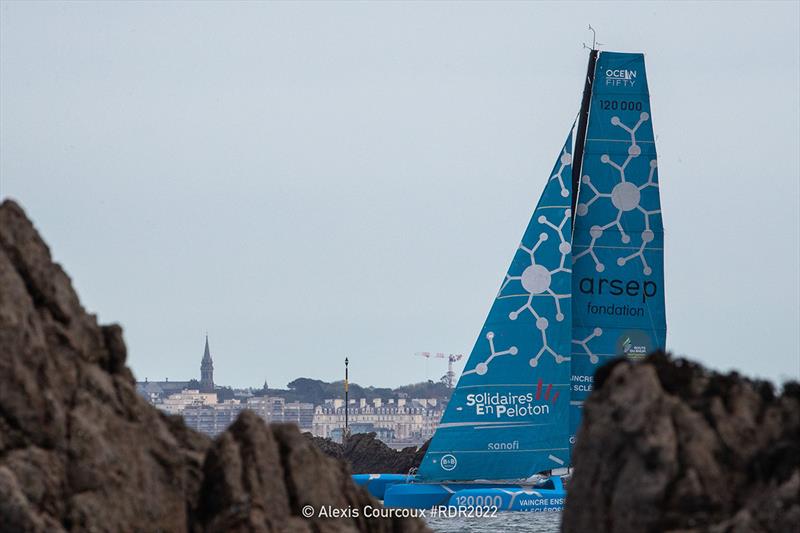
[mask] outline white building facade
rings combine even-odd
[[[376,432],[380,438],[390,444],[419,445],[432,436],[443,414],[443,405],[435,399],[402,399],[385,401],[378,398],[369,403],[364,399],[350,401],[348,413],[348,422],[351,433]],[[344,400],[335,400],[326,400],[324,404],[316,407],[313,422],[313,435],[340,440],[345,420]]]

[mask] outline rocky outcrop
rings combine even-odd
[[[304,432],[303,436],[313,444],[328,457],[334,458],[340,460],[345,460],[344,455],[344,449],[342,445],[330,439],[316,436],[309,432]],[[354,470],[353,473],[359,473]]]
[[[375,433],[352,434],[343,445],[328,439],[312,436],[309,432],[304,435],[327,455],[334,458],[343,459],[349,463],[353,473],[394,473],[407,474],[413,469],[418,468],[430,442],[430,439],[419,448],[413,446],[404,448],[400,450],[394,450],[377,438]]]
[[[620,359],[598,370],[593,391],[584,407],[583,419],[573,456],[574,474],[570,483],[562,527],[564,532],[658,532],[665,531],[752,532],[800,531],[800,385],[790,382],[778,396],[769,383],[745,379],[736,374],[723,375],[707,371],[696,364],[657,353],[636,364]]]
[[[285,424],[267,425],[254,413],[245,410],[230,428],[215,441],[207,455],[197,517],[203,531],[210,533],[261,531],[335,531],[356,529],[362,531],[390,531],[393,525],[390,521],[364,517],[363,513],[352,518],[318,520],[313,524],[300,516],[304,507],[310,506],[317,511],[325,505],[338,509],[363,509],[368,506],[378,507],[377,503],[352,483],[347,465],[343,462],[328,458],[299,432],[295,425]],[[406,530],[415,530],[416,523],[398,523]]]
[[[304,439],[295,426],[270,425],[248,412],[214,441],[186,427],[181,419],[161,414],[136,394],[132,374],[125,365],[126,351],[120,326],[99,326],[96,317],[85,312],[63,269],[52,261],[49,250],[19,206],[9,200],[0,205],[0,529],[11,532],[108,531],[218,532],[227,531],[415,531],[425,528],[420,522],[355,518],[301,518],[303,505],[361,508],[378,504],[350,481],[346,465],[325,456]]]

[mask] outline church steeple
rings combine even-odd
[[[201,364],[200,392],[205,392],[209,393],[214,392],[213,369],[213,363],[210,352],[208,340],[208,336],[206,334],[204,353]]]

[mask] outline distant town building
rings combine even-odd
[[[419,445],[432,436],[442,416],[443,406],[435,399],[413,399],[409,400],[400,398],[396,402],[393,398],[388,400],[374,399],[370,404],[364,399],[350,401],[348,416],[351,433],[366,432],[376,432],[380,438],[389,444]],[[339,399],[332,399],[315,408],[313,431],[315,435],[341,441],[341,430],[344,426],[344,401]]]
[[[253,411],[262,418],[267,421],[280,421],[284,420],[285,402],[284,398],[278,397],[262,396],[247,399],[247,408]]]
[[[201,362],[201,368],[200,381],[195,380],[183,381],[170,381],[168,378],[163,381],[149,381],[146,377],[144,382],[137,382],[137,392],[152,404],[156,406],[170,396],[185,390],[196,390],[203,393],[215,393],[215,388],[213,378],[213,362],[211,358],[208,341],[208,337],[206,334],[204,353]]]
[[[203,392],[214,392],[213,367],[213,363],[210,352],[208,340],[208,336],[206,334],[204,354],[201,363],[201,368],[200,391]]]
[[[254,412],[267,422],[292,422],[297,424],[302,431],[311,431],[313,425],[314,405],[294,402],[286,404],[284,398],[274,397],[253,397],[243,401],[232,399],[217,403],[205,403],[197,402],[188,404],[181,412],[187,425],[197,430],[212,436],[219,434],[235,421],[241,411],[247,409]],[[164,408],[164,404],[160,404],[159,408]],[[173,405],[180,403],[176,400]]]
[[[223,402],[211,405],[202,405],[187,407],[182,414],[187,425],[198,431],[214,436],[224,431],[231,424],[235,421],[241,411],[248,407],[237,400],[227,400]]]
[[[312,403],[291,402],[285,404],[283,422],[292,422],[297,424],[301,431],[313,431],[313,427],[315,415],[315,407]]]
[[[261,389],[232,389],[215,385],[213,374],[214,369],[207,335],[200,367],[200,378],[187,381],[145,381],[137,383],[137,392],[162,411],[183,417],[188,426],[211,436],[219,434],[235,421],[241,410],[250,409],[267,422],[295,422],[301,431],[309,431],[315,435],[341,441],[344,424],[344,399],[326,399],[322,405],[300,402],[288,402],[282,397],[264,395],[269,391],[266,381]],[[444,406],[435,399],[409,399],[403,395],[398,399],[375,399],[368,403],[366,399],[350,400],[349,411],[350,434],[375,432],[378,438],[395,447],[421,444],[432,435],[442,415]]]
[[[188,389],[170,395],[159,403],[158,407],[162,410],[171,414],[181,414],[187,409],[191,407],[210,406],[217,404],[217,395],[214,393],[204,393],[197,390],[188,390]]]
[[[168,379],[164,381],[148,381],[146,378],[144,382],[137,382],[137,392],[152,404],[158,404],[170,395],[177,393],[190,388],[190,381],[169,381]]]

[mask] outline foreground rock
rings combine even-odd
[[[159,413],[136,394],[133,378],[125,364],[126,350],[120,326],[99,326],[95,317],[86,313],[63,270],[52,261],[47,247],[17,204],[7,201],[0,205],[0,529],[5,532],[112,531],[216,532],[231,531],[416,531],[423,528],[420,522],[358,518],[305,520],[300,516],[303,505],[363,508],[377,503],[351,483],[345,464],[324,456],[293,427],[281,425],[269,426],[249,412],[214,441],[185,427],[182,420]]]
[[[576,533],[675,531],[743,532],[800,531],[800,385],[788,383],[779,397],[768,383],[747,380],[735,374],[723,375],[707,372],[702,367],[684,360],[672,360],[663,354],[654,354],[638,364],[620,359],[598,370],[593,391],[584,408],[583,422],[573,457],[574,470],[563,518],[563,532]]]
[[[377,438],[375,433],[353,434],[344,445],[335,442],[329,439],[314,437],[309,433],[303,434],[329,457],[346,460],[350,465],[353,473],[395,473],[406,474],[414,469],[418,468],[427,449],[430,440],[418,448],[413,446],[404,448],[400,450],[394,450]]]
[[[303,508],[308,505],[318,510],[324,506],[340,509],[363,509],[367,506],[379,507],[365,492],[353,485],[348,468],[345,463],[328,458],[302,435],[294,424],[275,424],[268,426],[255,414],[246,410],[233,425],[215,441],[206,459],[197,518],[205,532],[261,531],[266,526],[266,531],[310,531],[320,529],[324,531],[353,530],[369,531],[392,530],[392,522],[359,516],[352,519],[335,519],[318,520],[312,528],[308,520],[299,517]],[[410,521],[404,525],[405,530],[417,530]]]

